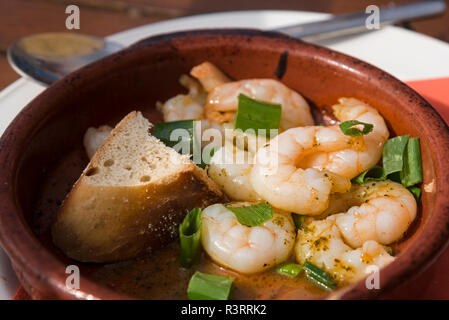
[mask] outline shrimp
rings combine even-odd
[[[186,94],[180,94],[167,100],[165,103],[157,102],[156,108],[162,112],[165,122],[184,120],[199,120],[203,118],[203,109],[206,99],[206,94],[198,81],[186,75],[181,75],[179,82],[190,91]]]
[[[226,83],[216,87],[209,93],[204,110],[205,117],[211,121],[219,123],[228,122],[234,119],[238,106],[238,94],[244,94],[253,99],[282,105],[282,111],[280,123],[280,130],[282,131],[293,127],[310,125],[314,124],[308,103],[300,94],[290,89],[279,81],[271,79],[250,79],[248,80],[243,80]]]
[[[254,190],[250,181],[250,174],[252,167],[250,159],[254,155],[247,151],[239,149],[230,143],[225,143],[225,145],[216,151],[211,159],[208,170],[209,177],[221,187],[228,197],[234,200],[247,201],[256,201],[262,199]]]
[[[109,135],[112,130],[112,127],[105,125],[96,128],[92,127],[88,128],[83,138],[83,142],[86,153],[90,160],[93,157],[97,150],[104,142]]]
[[[210,92],[216,87],[226,83],[231,82],[231,80],[221,71],[214,65],[210,62],[206,61],[195,67],[191,70],[190,74],[199,80],[203,87],[206,92]]]
[[[318,215],[328,207],[330,193],[341,192],[347,192],[350,188],[350,180],[325,170],[321,171],[313,168],[302,169],[297,166],[298,162],[307,155],[317,152],[331,152],[351,144],[355,148],[360,148],[360,137],[345,136],[338,126],[325,127],[317,126],[291,128],[280,134],[270,141],[269,145],[261,148],[256,152],[255,163],[251,172],[251,182],[254,189],[261,197],[272,205],[283,210],[305,215]]]
[[[365,184],[352,187],[351,191],[343,196],[346,201],[342,201],[345,206],[350,207],[348,211],[334,215],[336,220],[336,224],[345,240],[350,245],[355,248],[361,246],[366,240],[374,240],[382,244],[387,245],[399,240],[403,235],[415,218],[417,213],[417,205],[414,196],[401,184],[387,180],[385,181],[372,181]]]
[[[216,150],[210,161],[208,172],[210,178],[223,188],[224,192],[232,199],[238,201],[254,201],[261,200],[260,196],[255,192],[250,181],[250,175],[254,161],[254,156],[260,146],[265,146],[269,140],[267,137],[254,135],[248,132],[233,129],[229,123],[225,123],[221,126],[225,132],[224,144],[220,149]]]
[[[318,152],[304,158],[299,165],[301,168],[314,168],[320,170],[328,170],[337,174],[351,179],[378,163],[382,155],[383,145],[389,137],[389,133],[384,120],[377,110],[363,102],[353,98],[339,98],[339,104],[333,105],[334,114],[339,121],[357,120],[361,122],[373,124],[373,131],[362,137],[365,148],[356,150],[350,146],[344,146],[342,149],[331,152]]]
[[[239,223],[233,212],[229,210],[221,204],[216,204],[206,208],[202,214],[202,229],[201,240],[203,248],[212,259],[218,263],[224,266],[244,274],[249,274],[263,271],[285,261],[290,255],[293,249],[295,241],[295,229],[293,221],[290,214],[274,209],[273,217],[258,226],[250,227],[245,226]],[[235,206],[248,205],[245,203],[234,203]]]
[[[335,217],[331,216],[323,220],[314,220],[298,230],[297,241],[295,247],[295,252],[298,263],[302,264],[308,261],[329,272],[336,281],[343,283],[360,279],[367,275],[370,271],[370,266],[374,265],[380,268],[395,260],[380,244],[372,240],[367,241],[362,244],[360,248],[354,250],[344,242],[339,229],[336,224]]]
[[[236,147],[249,152],[255,154],[259,148],[266,145],[270,141],[270,137],[267,137],[263,135],[256,135],[255,132],[251,132],[251,130],[246,130],[244,131],[240,129],[234,129],[233,124],[229,123],[224,123],[219,127],[222,127],[225,135],[225,140],[234,144]]]

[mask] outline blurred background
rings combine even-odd
[[[68,16],[65,12],[65,8],[71,4],[79,5],[81,15],[81,29],[69,31],[100,36],[104,36],[138,26],[173,18],[210,12],[242,10],[256,10],[271,9],[313,11],[338,14],[364,10],[369,5],[385,6],[414,2],[414,0],[399,0],[395,1],[385,0],[284,0],[227,0],[223,1],[211,0],[65,0],[0,0],[0,90],[20,77],[10,68],[6,59],[6,48],[20,37],[36,33],[54,31],[68,31],[65,27],[65,20]],[[419,21],[406,22],[400,26],[449,42],[449,9],[444,15]],[[445,1],[449,4],[449,0]]]

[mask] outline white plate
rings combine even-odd
[[[443,42],[420,34],[396,27],[386,27],[382,30],[320,43],[333,49],[354,56],[379,67],[387,71],[403,81],[443,77],[449,77],[449,64],[445,62],[449,59],[449,45]],[[243,11],[208,14],[175,19],[147,25],[109,36],[108,39],[127,45],[131,44],[143,38],[157,34],[189,29],[227,27],[244,27],[266,29],[323,19],[330,15],[319,13],[292,11]],[[0,93],[0,135],[4,131],[9,123],[22,108],[45,88],[21,77]],[[7,257],[0,247],[0,299],[11,299],[16,291],[18,283],[12,271]]]

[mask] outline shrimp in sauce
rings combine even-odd
[[[347,192],[350,188],[350,180],[325,170],[321,171],[313,168],[302,169],[296,165],[306,155],[316,152],[332,152],[350,144],[356,147],[358,143],[358,137],[345,136],[338,126],[326,127],[314,126],[312,127],[300,127],[290,129],[280,134],[270,141],[270,145],[259,149],[255,158],[255,163],[251,172],[251,182],[255,190],[261,197],[275,207],[291,212],[306,215],[317,215],[321,213],[327,208],[330,194],[337,192]]]
[[[216,204],[206,208],[202,214],[202,229],[201,240],[203,248],[214,261],[226,267],[241,273],[246,274],[261,272],[287,260],[291,253],[295,242],[295,227],[290,214],[275,209],[272,218],[257,226],[251,227],[245,226],[239,223],[234,213],[221,204]],[[234,206],[240,206],[247,205],[247,203],[235,203]]]
[[[328,152],[322,152],[314,153],[309,156],[304,158],[298,165],[303,168],[314,168],[320,170],[328,170],[337,174],[351,179],[378,163],[382,155],[383,145],[389,137],[389,133],[384,120],[377,110],[363,102],[353,98],[340,98],[339,103],[333,106],[332,108],[337,119],[342,122],[352,120],[356,120],[373,125],[373,131],[366,135],[359,137],[359,148],[354,148],[353,145],[349,144],[339,149]]]
[[[354,249],[345,243],[342,237],[334,217],[331,216],[323,220],[311,220],[302,229],[298,230],[297,241],[295,248],[295,252],[298,263],[302,264],[308,261],[327,271],[340,283],[344,283],[362,278],[368,274],[370,270],[370,266],[374,265],[381,268],[395,259],[378,243],[372,240],[364,242],[360,248]]]
[[[338,227],[346,242],[354,248],[360,247],[366,240],[374,240],[384,245],[390,244],[402,238],[403,235],[415,218],[417,213],[417,206],[415,198],[409,190],[402,185],[398,183],[387,180],[385,181],[374,181],[368,182],[363,185],[355,185],[348,194],[344,195],[350,208],[345,212],[334,215]]]

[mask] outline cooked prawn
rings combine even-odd
[[[165,122],[181,120],[199,120],[203,118],[203,108],[206,98],[206,94],[198,81],[186,75],[181,75],[179,81],[183,86],[189,90],[187,94],[179,94],[169,99],[164,103],[158,102],[157,105],[158,110],[162,112]]]
[[[241,273],[248,274],[260,272],[285,261],[290,255],[294,246],[295,240],[295,228],[290,214],[274,209],[273,217],[258,226],[252,227],[248,227],[240,224],[233,212],[229,210],[221,204],[216,204],[206,208],[202,214],[202,230],[201,239],[203,248],[213,260],[222,265]],[[235,206],[244,205],[248,205],[245,203],[236,203]]]
[[[273,103],[280,104],[282,107],[280,126],[281,131],[294,127],[300,126],[313,125],[313,120],[309,106],[305,99],[298,93],[289,88],[277,80],[269,79],[250,79],[231,82],[215,87],[212,92],[209,93],[204,110],[205,117],[211,121],[219,123],[228,122],[234,119],[238,106],[238,94],[244,94],[253,99]]]
[[[251,159],[254,155],[247,151],[240,149],[229,143],[225,143],[225,145],[216,151],[211,159],[208,170],[209,177],[220,186],[227,196],[233,200],[240,201],[256,201],[262,199],[254,190],[250,181],[250,173],[252,168]]]
[[[214,65],[210,62],[206,61],[195,67],[191,70],[190,74],[194,77],[199,80],[203,87],[206,92],[210,92],[216,87],[231,81],[225,74]]]
[[[104,142],[109,135],[112,130],[112,127],[104,125],[97,128],[91,127],[87,129],[83,138],[83,142],[86,153],[90,159],[93,157],[97,150]]]
[[[351,179],[378,163],[382,155],[383,145],[389,137],[389,133],[384,120],[377,110],[363,102],[353,98],[339,98],[339,104],[333,105],[334,114],[339,121],[357,120],[361,122],[373,124],[373,131],[363,137],[359,137],[363,140],[364,148],[355,149],[352,145],[347,145],[340,149],[329,152],[320,152],[312,154],[302,160],[299,166],[303,168],[314,168],[320,170],[328,170],[337,174]]]
[[[269,145],[259,149],[256,154],[255,163],[251,172],[251,182],[254,189],[261,197],[272,205],[283,210],[306,215],[318,215],[327,208],[330,194],[336,192],[347,192],[350,187],[350,180],[325,170],[321,171],[313,168],[302,169],[297,166],[301,159],[310,154],[318,152],[331,152],[351,144],[354,148],[361,148],[358,137],[345,136],[338,126],[325,127],[317,126],[291,128],[280,134],[270,141]]]
[[[415,218],[417,213],[417,205],[414,196],[402,185],[398,183],[387,180],[385,181],[374,181],[352,187],[350,193],[341,196],[346,200],[342,202],[350,209],[346,212],[334,215],[336,220],[336,224],[347,243],[355,248],[361,246],[366,240],[374,240],[382,244],[387,245],[399,240],[403,235]]]
[[[367,275],[369,265],[374,265],[381,268],[395,259],[377,242],[370,240],[363,243],[360,248],[354,250],[344,242],[333,216],[331,216],[324,220],[310,220],[302,229],[298,230],[297,241],[295,247],[295,252],[298,263],[302,264],[308,261],[331,273],[334,279],[340,282],[347,282],[359,279]]]

